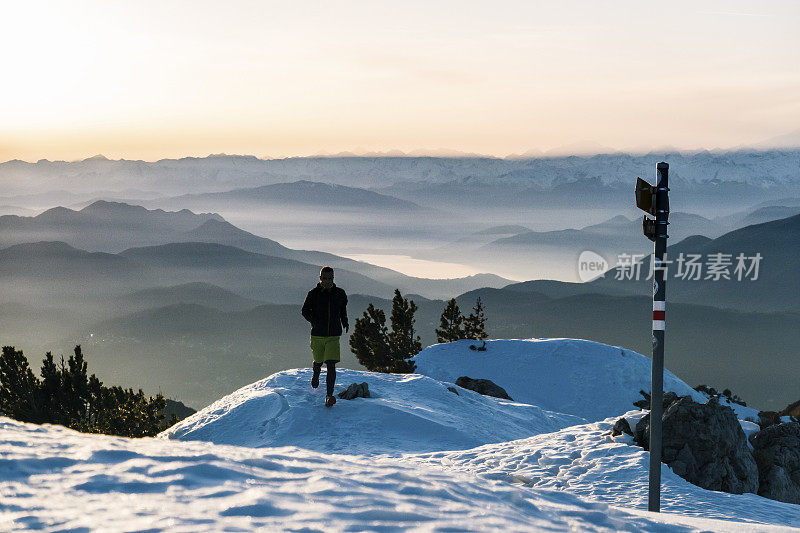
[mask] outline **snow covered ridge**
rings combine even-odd
[[[443,381],[454,382],[460,376],[489,379],[504,388],[514,400],[538,406],[547,410],[579,416],[587,421],[597,421],[630,411],[634,401],[641,400],[640,390],[650,391],[651,362],[649,358],[628,349],[586,340],[572,339],[529,339],[525,340],[491,340],[486,342],[486,351],[472,350],[468,347],[476,341],[465,340],[431,346],[416,355],[417,372]],[[692,388],[666,369],[664,375],[664,390],[676,392],[679,396],[688,395],[702,404],[709,398]]]
[[[369,454],[462,449],[546,433],[589,421],[595,421],[630,411],[641,390],[649,390],[650,360],[636,352],[595,342],[570,339],[488,340],[485,351],[470,350],[471,340],[431,346],[416,356],[417,374],[385,374],[348,370],[337,371],[337,391],[354,382],[367,382],[373,398],[338,402],[333,414],[321,408],[324,380],[315,394],[310,387],[311,369],[296,369],[279,372],[228,395],[162,433],[161,438],[195,440],[255,447],[293,445],[324,452]],[[507,390],[514,401],[499,400],[457,387],[458,395],[448,390],[461,375],[491,380]],[[708,399],[669,372],[665,372],[665,389],[704,402]]]
[[[621,415],[633,420],[644,413],[630,410],[640,388],[649,389],[649,360],[639,354],[586,340],[488,341],[486,353],[469,350],[470,341],[432,346],[417,356],[421,371],[433,374],[377,374],[351,370],[338,371],[337,392],[353,382],[367,382],[373,397],[342,400],[330,409],[323,407],[324,376],[317,394],[310,389],[310,369],[282,371],[230,394],[151,440],[81,434],[59,426],[24,424],[0,416],[0,530],[39,529],[218,531],[225,529],[335,531],[357,530],[640,531],[783,531],[800,527],[800,506],[773,501],[751,494],[735,495],[705,490],[688,483],[662,464],[662,514],[646,513],[648,454],[625,437],[610,437],[611,426]],[[445,372],[495,380],[508,391],[515,401],[492,398],[453,386]],[[706,399],[670,374],[668,389]],[[536,404],[534,400],[564,407],[566,415]],[[597,419],[604,410],[615,411],[608,417]]]
[[[326,453],[387,454],[463,449],[557,431],[566,427],[622,415],[633,407],[633,402],[641,399],[640,390],[650,391],[650,359],[633,351],[590,341],[569,339],[487,340],[485,352],[469,349],[474,340],[432,345],[416,356],[417,374],[385,374],[343,369],[337,371],[337,392],[354,382],[367,382],[373,398],[338,402],[331,413],[323,408],[324,376],[317,392],[310,389],[311,369],[296,369],[279,372],[232,393],[161,433],[160,439],[197,440],[251,447],[292,445]],[[514,401],[501,400],[453,386],[458,377],[486,378],[505,388]],[[708,398],[665,370],[664,388],[703,403]],[[733,405],[740,419],[757,415],[757,410]]]
[[[296,446],[324,453],[387,454],[396,455],[407,452],[470,448],[492,442],[500,442],[553,431],[584,422],[583,418],[548,411],[534,405],[499,400],[460,388],[457,394],[447,389],[453,383],[445,383],[417,374],[385,374],[351,370],[337,370],[337,392],[353,382],[367,382],[372,397],[341,400],[330,410],[323,406],[325,383],[324,374],[317,392],[310,388],[312,370],[295,369],[280,372],[236,391],[159,434],[159,438],[203,441],[252,447],[275,446]]]

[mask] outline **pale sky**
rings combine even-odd
[[[0,68],[0,160],[80,159],[100,153],[112,158],[146,159],[227,153],[274,157],[325,152],[447,149],[501,156],[535,150],[605,147],[635,151],[665,146],[687,149],[739,147],[794,133],[800,140],[800,1],[674,1],[670,2],[556,1],[341,1],[337,2],[197,1],[0,1]]]

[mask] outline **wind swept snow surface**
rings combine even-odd
[[[647,510],[649,454],[640,447],[630,444],[631,436],[610,437],[616,416],[603,421],[567,428],[554,433],[539,435],[515,441],[487,445],[469,450],[438,452],[405,456],[406,460],[427,465],[436,465],[447,471],[471,473],[485,479],[502,480],[528,487],[557,489],[589,499],[628,509]],[[661,511],[699,517],[743,521],[739,528],[750,530],[753,524],[772,524],[800,528],[800,506],[771,500],[752,494],[737,495],[703,489],[688,482],[672,472],[668,466],[662,464]],[[627,418],[641,417],[641,410],[625,414]]]
[[[336,392],[355,382],[366,382],[373,397],[339,401],[332,409],[323,407],[325,375],[317,392],[310,389],[311,369],[296,369],[278,373],[236,391],[152,439],[130,439],[78,433],[59,426],[24,424],[0,416],[0,530],[205,531],[237,530],[296,531],[566,531],[784,531],[800,527],[800,506],[765,499],[753,494],[735,495],[704,490],[683,480],[662,464],[662,514],[646,512],[648,454],[630,443],[630,436],[610,437],[611,426],[621,415],[636,421],[644,412],[629,411],[640,389],[649,390],[649,359],[634,352],[589,341],[553,339],[487,341],[487,352],[470,351],[471,340],[429,347],[417,356],[418,374],[381,374],[351,370],[338,370]],[[506,389],[515,401],[487,397],[465,389],[447,390],[460,375],[490,379]],[[666,371],[664,388],[705,402],[706,398]]]
[[[386,374],[349,370],[337,370],[337,392],[354,382],[367,382],[372,397],[341,400],[332,408],[323,407],[325,375],[321,376],[319,389],[315,392],[310,387],[311,369],[295,369],[281,372],[235,391],[162,433],[161,438],[204,441],[253,447],[272,446],[296,446],[322,452],[361,454],[400,454],[406,452],[464,449],[488,443],[505,441],[553,431],[584,422],[580,418],[544,410],[537,406],[497,399],[459,388],[456,394],[447,389],[448,384],[417,374]]]
[[[0,417],[0,530],[140,531],[200,532],[205,531],[453,531],[741,531],[742,523],[625,510],[584,499],[564,491],[532,488],[393,458],[370,460],[366,457],[324,454],[292,447],[266,449],[225,446],[201,442],[174,442],[157,439],[131,439],[81,434],[58,426],[25,424]],[[769,531],[787,530],[760,526],[747,529]]]
[[[633,408],[633,402],[642,399],[639,390],[650,392],[651,360],[636,352],[623,348],[585,340],[571,339],[529,339],[525,340],[491,340],[486,342],[486,351],[476,351],[468,348],[477,341],[466,340],[430,346],[416,356],[416,372],[443,381],[454,382],[460,376],[489,379],[505,389],[515,401],[535,405],[547,410],[575,415],[589,421],[597,421],[626,412]],[[664,390],[676,392],[679,396],[691,395],[695,400],[704,404],[708,397],[696,391],[669,371],[664,370]]]

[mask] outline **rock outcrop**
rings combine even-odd
[[[651,407],[651,395],[641,389],[639,392],[644,398],[633,403],[633,405],[641,409],[645,409],[649,410]],[[662,400],[663,409],[665,410],[674,402],[678,400],[679,396],[674,392],[668,391],[663,393]]]
[[[623,433],[629,435],[633,436],[633,432],[628,421],[623,417],[618,420],[613,427],[611,435],[616,436],[623,434]]]
[[[686,395],[671,403],[662,416],[663,429],[662,452],[662,461],[670,466],[674,472],[691,483],[707,489],[737,494],[758,492],[759,482],[758,468],[747,444],[745,435],[733,410],[712,400],[705,404],[699,404]],[[648,414],[637,423],[634,433],[635,442],[649,450],[650,415]]]
[[[481,394],[504,399],[512,400],[504,389],[491,381],[487,379],[473,379],[466,376],[462,376],[457,379],[455,383],[457,386],[477,392]]]
[[[758,470],[760,482],[758,494],[767,498],[789,503],[800,504],[800,425],[796,422],[788,422],[769,426],[751,436],[750,441],[753,446],[753,453]]]

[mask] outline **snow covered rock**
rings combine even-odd
[[[539,406],[546,410],[575,415],[590,421],[597,421],[629,412],[634,401],[641,398],[639,390],[650,390],[651,359],[627,349],[585,340],[571,339],[528,339],[524,340],[488,340],[486,352],[472,351],[468,346],[475,341],[465,340],[434,345],[420,352],[414,359],[417,365],[416,372],[443,381],[454,383],[459,376],[479,376],[500,384],[515,401]],[[664,376],[664,389],[705,402],[706,397],[665,369]]]
[[[504,389],[490,380],[486,379],[474,379],[467,376],[461,376],[455,382],[457,386],[470,390],[472,390],[486,396],[490,396],[503,399],[512,400]]]
[[[759,472],[743,431],[734,411],[713,401],[701,405],[685,395],[670,405],[663,415],[662,460],[678,475],[694,484],[707,489],[737,494],[758,492]],[[649,446],[650,415],[646,414],[637,424],[635,433],[636,441],[647,450]]]
[[[368,454],[398,454],[407,452],[462,449],[554,431],[583,422],[581,418],[549,411],[536,406],[491,398],[463,389],[456,396],[446,388],[450,385],[419,374],[386,374],[343,369],[337,370],[337,378],[343,382],[366,383],[371,395],[369,399],[358,398],[337,404],[329,409],[323,408],[323,396],[310,388],[311,369],[295,369],[280,372],[238,390],[196,413],[160,434],[158,438],[208,441],[213,443],[255,447],[276,446],[294,446],[327,453]]]
[[[754,434],[751,438],[755,460],[758,467],[760,482],[758,494],[768,498],[784,502],[800,504],[800,425],[796,421],[769,426]]]
[[[341,399],[350,400],[361,397],[362,398],[371,398],[368,385],[366,382],[362,382],[361,384],[353,383],[344,390],[337,395]]]

